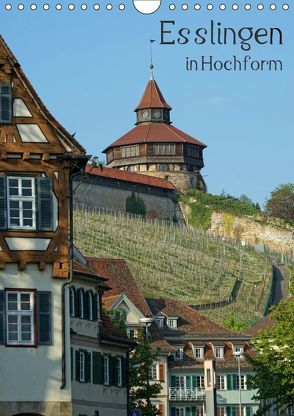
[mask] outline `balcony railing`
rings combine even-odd
[[[170,387],[169,390],[169,400],[173,400],[176,401],[180,400],[189,401],[203,401],[205,398],[205,391],[201,389],[195,388],[186,388]]]

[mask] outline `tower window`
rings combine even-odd
[[[11,89],[11,85],[9,84],[4,84],[0,85],[0,123],[11,123],[12,109]]]
[[[187,156],[198,158],[201,156],[200,148],[197,146],[188,145],[187,148]]]
[[[121,147],[121,156],[122,158],[133,157],[139,156],[139,145],[136,145],[132,146],[127,146]]]
[[[171,155],[169,156],[175,155],[175,144],[155,144],[153,145],[154,151],[154,155],[164,156],[167,155]]]

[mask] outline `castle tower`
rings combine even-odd
[[[168,105],[151,73],[150,79],[140,102],[134,111],[136,112],[136,126],[105,149],[103,152],[106,153],[107,165],[109,167],[135,172],[157,177],[166,178],[173,183],[175,187],[181,191],[192,188],[205,189],[205,184],[199,172],[204,165],[203,158],[203,150],[206,145],[172,125],[170,118],[170,112],[172,108]]]

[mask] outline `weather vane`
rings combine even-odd
[[[153,60],[153,56],[152,43],[156,42],[155,41],[154,39],[149,39],[150,45],[150,71],[151,69],[150,75],[150,79],[153,79],[154,74],[153,73],[153,67],[154,69]]]

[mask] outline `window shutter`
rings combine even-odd
[[[228,406],[226,408],[226,416],[232,416],[231,408],[232,407]]]
[[[3,230],[7,228],[7,216],[6,197],[6,177],[2,175],[1,177],[0,175],[0,229]]]
[[[109,356],[109,385],[115,385],[115,363],[116,357]]]
[[[186,376],[186,386],[187,388],[191,388],[191,376]]]
[[[93,299],[93,303],[92,301],[93,307],[93,319],[95,322],[98,318],[97,301],[98,303],[98,294],[95,294],[92,299]]]
[[[85,382],[87,383],[91,382],[91,353],[89,352],[85,352]]]
[[[5,344],[6,338],[5,333],[6,335],[5,327],[6,327],[5,323],[6,317],[5,318],[5,313],[6,307],[5,309],[6,304],[5,299],[5,291],[0,291],[0,344]]]
[[[171,412],[171,416],[176,416],[176,408],[174,407],[172,407],[170,408]]]
[[[192,378],[192,388],[197,388],[197,379],[195,375],[193,375]]]
[[[0,105],[0,123],[11,123],[12,111],[11,87],[11,85],[9,84],[3,84],[1,85],[0,86],[0,100],[1,98]]]
[[[80,289],[74,291],[75,295],[74,294],[75,298],[75,317],[80,317],[80,306],[79,293]]]
[[[71,380],[73,380],[73,349],[71,346],[71,358],[70,356],[71,362]]]
[[[165,365],[163,363],[159,363],[159,380],[163,382],[165,381]]]
[[[76,381],[80,381],[80,354],[78,350],[76,350],[75,355],[75,367],[76,377]]]
[[[83,292],[84,311],[84,318],[87,319],[89,318],[89,293],[90,292],[87,291]]]
[[[191,416],[196,416],[196,406],[192,406],[191,409]]]
[[[51,302],[51,292],[44,291],[40,291],[38,294],[38,345],[52,345],[52,326],[51,311],[52,307]]]
[[[171,378],[171,387],[176,387],[176,376],[172,375]]]
[[[128,366],[128,362],[126,358],[124,357],[121,358],[121,362],[122,380],[122,387],[126,387],[127,385]]]
[[[52,182],[49,177],[37,177],[38,201],[38,229],[44,231],[53,231],[53,197]]]
[[[229,374],[227,376],[227,390],[232,390],[232,376],[233,375]]]
[[[191,407],[186,407],[186,411],[185,414],[186,412],[185,416],[192,416],[191,409]]]
[[[232,376],[233,380],[232,384],[233,384],[232,388],[234,389],[232,390],[237,390],[238,388],[238,383],[239,385],[238,380],[239,382],[238,378],[239,379],[238,375],[234,374]]]
[[[163,403],[159,403],[158,405],[159,413],[160,411],[160,416],[164,416],[164,404]]]
[[[104,384],[104,358],[100,352],[93,352],[93,384]]]

